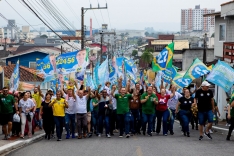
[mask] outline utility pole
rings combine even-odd
[[[90,3],[90,8],[87,8],[81,7],[81,49],[84,49],[84,40],[85,36],[84,31],[84,15],[87,10],[100,9],[107,9],[107,4],[106,2],[106,7],[100,7],[98,3],[98,7],[94,8],[93,9],[91,4]]]
[[[206,43],[207,38],[207,34],[205,33],[204,39],[204,43],[202,44],[204,44],[203,55],[203,63],[206,64],[206,54],[207,42]]]
[[[101,51],[100,58],[100,62],[103,62],[103,56],[102,58],[103,52],[102,53],[103,50],[102,46],[103,44],[103,35],[110,34],[108,35],[112,34],[116,35],[116,33],[114,32],[102,32],[100,33],[101,37]],[[109,51],[108,50],[108,52],[109,52]]]

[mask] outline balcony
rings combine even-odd
[[[234,42],[224,42],[223,45],[223,59],[228,62],[233,63],[234,57]]]

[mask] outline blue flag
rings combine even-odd
[[[112,85],[117,84],[117,73],[114,67],[112,66],[114,65],[110,65],[109,68],[110,72],[109,73],[109,80]]]
[[[186,87],[190,85],[189,84],[193,81],[192,80],[191,78],[184,78],[184,76],[182,74],[178,73],[177,72],[176,76],[175,76],[173,81],[175,84],[176,85],[180,88]]]
[[[54,75],[55,73],[56,75],[56,63],[55,56],[51,56],[50,55],[46,56],[43,60],[43,68],[45,76],[45,77]]]
[[[38,59],[40,60],[36,60],[36,63],[37,67],[36,68],[37,74],[44,74],[43,66],[44,64],[43,59]]]
[[[206,80],[215,84],[221,87],[227,92],[229,92],[232,87],[234,83],[234,71],[232,67],[230,67],[230,65],[225,62],[221,61],[218,61],[218,62],[213,68],[209,75],[207,76]]]
[[[13,91],[17,91],[17,90],[19,86],[19,60],[18,60],[15,67],[13,72],[9,81],[9,86],[11,93]]]
[[[177,72],[176,68],[172,67],[170,68],[166,68],[168,69],[163,70],[163,75],[162,76],[164,80],[164,82],[168,83],[169,84],[171,79],[174,79],[175,75],[176,77]]]
[[[134,72],[133,71],[132,66],[128,64],[128,62],[124,60],[125,71],[128,78],[131,79],[132,82],[135,83],[136,83],[136,77]]]
[[[87,74],[86,85],[86,87],[90,87],[93,91],[94,88],[95,90],[96,88],[90,74]]]
[[[122,77],[122,86],[126,86],[126,77],[124,76],[127,76],[123,73],[125,73],[124,58],[122,57],[118,57],[120,58],[116,58],[116,64],[118,68],[117,69],[117,74],[119,78]]]
[[[109,77],[108,66],[108,58],[103,62],[102,63],[99,67],[98,70],[98,74],[99,84],[102,85],[103,88],[105,86],[105,82],[109,81]]]
[[[75,72],[77,72],[78,67],[78,63],[77,58],[78,51],[76,51],[67,53],[61,55],[56,58],[56,63],[59,75],[60,74],[69,74]]]

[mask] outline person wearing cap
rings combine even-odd
[[[206,81],[205,81],[201,84],[201,88],[196,91],[196,93],[194,103],[197,105],[198,111],[199,128],[200,134],[199,140],[203,140],[203,126],[205,125],[206,119],[208,120],[208,124],[206,130],[204,134],[206,136],[210,139],[212,139],[211,135],[210,135],[209,131],[212,127],[213,119],[213,113],[215,108],[214,105],[213,93],[209,88],[210,84]]]

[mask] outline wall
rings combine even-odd
[[[22,66],[29,67],[29,62],[36,62],[36,59],[42,59],[47,56],[47,54],[39,52],[32,52],[34,53],[30,53],[23,55],[17,56],[9,58],[6,59],[6,65],[8,65],[8,61],[11,61],[12,64],[15,64],[19,59],[19,64]]]
[[[219,35],[220,37],[219,32],[219,24],[222,23],[226,23],[226,22],[222,17],[216,16],[215,19],[215,39],[214,43],[215,41],[214,48],[214,56],[217,57],[223,57],[223,42],[221,41],[219,41]]]
[[[182,70],[187,70],[190,66],[194,59],[199,58],[202,62],[203,60],[203,49],[188,49],[184,50],[184,51],[182,55]],[[214,60],[214,49],[207,49],[207,62],[210,62]]]
[[[226,42],[234,42],[234,19],[230,20],[232,19],[227,19],[226,22],[226,29],[227,33],[226,36],[227,34],[226,38]]]

